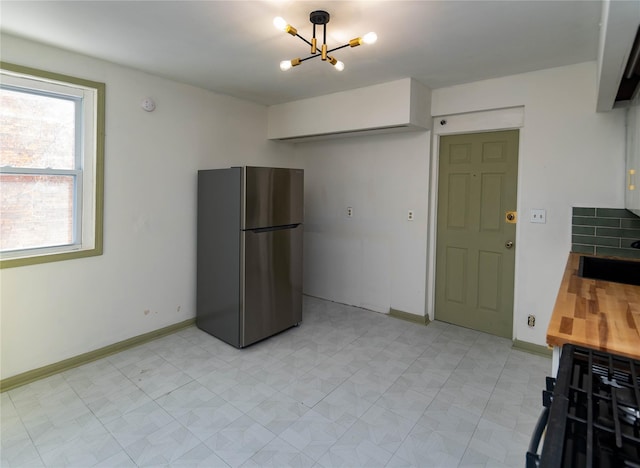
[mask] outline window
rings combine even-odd
[[[2,268],[97,255],[102,253],[103,170],[104,140],[104,84],[0,62],[0,264]]]

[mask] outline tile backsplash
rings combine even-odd
[[[640,249],[634,249],[630,247],[631,243],[640,239],[640,217],[624,209],[598,208],[574,207],[572,215],[572,252],[596,255],[636,258],[640,258]]]

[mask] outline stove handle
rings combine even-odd
[[[539,417],[532,436],[526,456],[526,468],[538,468],[540,465],[540,456],[537,454],[540,442],[548,421],[549,415],[549,407],[544,407],[542,412]]]

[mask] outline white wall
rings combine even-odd
[[[505,128],[506,121],[523,121],[512,117],[524,111],[524,123],[520,133],[518,208],[521,217],[517,228],[514,338],[544,346],[546,331],[570,247],[571,207],[576,206],[623,207],[624,183],[624,110],[596,114],[596,73],[595,62],[574,65],[434,90],[432,96],[432,116],[446,116],[450,122],[463,122],[455,131],[466,132]],[[392,308],[418,315],[433,314],[432,278],[426,272],[433,258],[428,253],[428,234],[435,221],[435,211],[428,212],[431,192],[430,176],[438,173],[430,155],[430,133],[366,136],[296,145],[296,158],[306,170],[305,293],[382,312]],[[529,209],[542,208],[547,209],[547,224],[529,224]],[[517,107],[521,110],[483,114],[463,119],[462,114]],[[537,315],[536,328],[530,329],[526,323],[527,314]],[[406,222],[407,209],[415,209],[416,221]],[[346,218],[346,206],[354,207],[354,218]]]
[[[387,313],[390,308],[422,316],[425,310],[427,208],[428,204],[429,132],[407,133],[353,137],[327,141],[296,144],[296,158],[305,170],[305,273],[304,290],[307,294]],[[415,221],[407,221],[407,210],[414,210]],[[347,207],[353,207],[353,217],[347,217]]]
[[[432,96],[432,115],[440,116],[524,105],[524,125],[520,133],[518,192],[518,212],[514,325],[514,338],[545,346],[547,328],[571,243],[571,208],[575,206],[624,208],[624,149],[625,133],[624,110],[596,114],[596,63],[585,63],[434,90]],[[547,210],[547,224],[530,224],[529,211],[536,208]],[[493,118],[485,118],[485,129],[501,128]],[[537,321],[534,329],[527,327],[527,314],[536,314]],[[463,132],[472,130],[460,128]]]
[[[96,257],[2,270],[0,275],[1,351],[1,377],[5,378],[195,317],[196,170],[246,164],[289,166],[297,162],[285,156],[293,151],[291,146],[266,140],[266,107],[209,92],[97,60],[7,36],[2,36],[1,60],[106,83],[105,203],[104,255]],[[156,112],[146,113],[140,107],[141,99],[152,96],[157,104]]]

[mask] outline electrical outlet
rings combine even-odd
[[[532,209],[530,212],[530,222],[533,223],[546,223],[546,210],[542,209]]]
[[[409,209],[407,219],[409,221],[413,221],[414,219],[414,211]]]
[[[528,315],[528,321],[527,319],[528,326],[532,328],[535,327],[535,321],[536,319],[534,315]]]
[[[352,217],[353,215],[353,208],[351,207],[347,207],[347,217]]]

